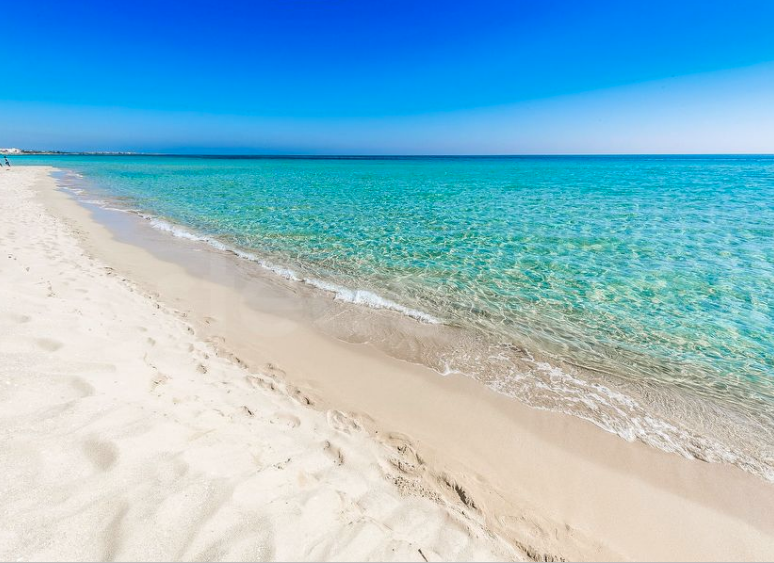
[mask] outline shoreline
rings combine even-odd
[[[704,388],[687,390],[663,381],[653,386],[647,377],[589,367],[576,358],[559,359],[537,347],[518,345],[496,333],[484,333],[456,318],[450,323],[431,308],[411,303],[372,287],[362,290],[357,283],[342,285],[332,277],[310,277],[302,265],[273,260],[255,250],[173,221],[146,209],[131,207],[121,197],[117,200],[81,174],[65,170],[57,174],[61,186],[114,232],[116,223],[127,223],[123,230],[133,232],[126,240],[152,250],[167,239],[144,234],[146,225],[186,242],[201,243],[209,248],[199,250],[225,252],[251,264],[235,266],[241,269],[253,267],[255,275],[284,278],[273,281],[290,296],[290,308],[297,308],[296,296],[304,295],[303,311],[311,313],[295,319],[347,342],[365,342],[392,357],[427,367],[443,376],[454,373],[470,377],[493,390],[530,407],[576,416],[628,441],[640,441],[655,448],[691,459],[734,465],[774,483],[774,472],[769,461],[772,441],[771,431],[760,413],[739,408],[730,397],[721,402],[715,397],[702,395]],[[185,265],[187,258],[176,255],[170,259]],[[134,219],[126,219],[114,212],[123,212]]]
[[[767,559],[774,553],[774,486],[731,466],[684,459],[636,442],[630,443],[569,415],[531,409],[462,376],[442,377],[428,369],[394,359],[365,345],[339,341],[306,324],[301,311],[306,302],[287,300],[280,288],[235,266],[233,257],[199,243],[178,241],[163,233],[144,232],[136,225],[107,225],[54,186],[51,178],[38,184],[38,196],[50,213],[71,225],[87,252],[184,317],[199,337],[216,346],[224,357],[235,357],[252,371],[274,366],[279,378],[302,391],[316,409],[346,410],[377,439],[412,453],[414,464],[404,467],[404,478],[427,490],[451,491],[495,533],[535,559]]]

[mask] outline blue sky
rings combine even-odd
[[[187,152],[462,154],[725,152],[774,152],[774,1],[699,2],[685,1],[614,2],[502,1],[453,2],[321,0],[141,2],[16,2],[3,5],[0,48],[4,54],[0,74],[0,146],[70,150],[121,150]]]

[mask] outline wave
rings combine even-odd
[[[424,312],[406,307],[395,302],[384,298],[375,293],[365,290],[353,290],[324,281],[312,278],[304,278],[303,282],[319,289],[334,293],[335,299],[356,304],[368,306],[377,309],[385,309],[395,311],[403,314],[416,320],[431,324],[438,324],[441,322],[434,317]]]
[[[219,250],[231,253],[241,258],[254,262],[263,268],[290,281],[299,282],[333,294],[335,300],[369,307],[375,309],[391,310],[427,324],[440,324],[439,320],[431,315],[422,311],[410,308],[383,297],[373,292],[362,289],[353,289],[324,280],[299,275],[292,269],[282,266],[275,265],[252,253],[226,244],[216,238],[206,235],[199,234],[186,228],[145,213],[137,214],[149,221],[150,225],[154,228],[180,238],[207,244]]]
[[[599,382],[589,381],[546,362],[537,361],[529,355],[525,360],[533,364],[534,370],[528,374],[508,375],[486,383],[492,390],[518,400],[538,409],[569,414],[585,420],[608,432],[616,435],[629,442],[640,441],[652,447],[688,458],[709,462],[731,464],[761,477],[770,482],[774,482],[774,470],[762,452],[748,451],[739,443],[732,447],[728,440],[713,439],[686,426],[675,424],[642,405],[630,395],[616,390]],[[688,406],[671,395],[667,400],[672,404],[675,414]]]

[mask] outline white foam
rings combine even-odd
[[[765,479],[774,482],[774,469],[760,459],[731,447],[723,442],[696,433],[653,415],[633,398],[599,383],[589,382],[548,363],[534,361],[535,374],[544,378],[529,378],[530,388],[544,391],[550,398],[550,407],[541,401],[537,403],[524,393],[524,386],[517,385],[518,393],[508,386],[509,378],[516,382],[524,378],[508,376],[488,383],[489,387],[498,392],[523,401],[537,409],[563,412],[579,417],[630,442],[637,440],[656,448],[692,459],[732,464],[759,475]]]
[[[370,291],[364,290],[354,290],[324,281],[312,278],[304,278],[304,282],[319,289],[334,293],[335,299],[356,304],[363,305],[376,309],[385,309],[395,311],[420,321],[431,324],[438,324],[439,322],[436,318],[424,312],[409,308],[382,297]]]
[[[158,230],[169,233],[176,237],[197,242],[203,242],[220,250],[230,250],[227,246],[213,238],[196,234],[186,229],[173,224],[150,215],[140,214],[141,216],[149,221],[152,227]]]
[[[107,209],[107,204],[104,200],[98,199],[87,199],[83,200],[84,203],[94,205]]]
[[[140,213],[139,215],[148,220],[151,226],[155,229],[169,233],[176,237],[207,244],[219,250],[230,252],[244,259],[252,261],[267,270],[288,280],[304,283],[311,286],[334,294],[334,299],[354,304],[367,306],[376,309],[383,309],[397,312],[419,321],[431,324],[440,323],[435,317],[421,311],[407,307],[367,290],[351,289],[326,281],[313,278],[302,278],[293,270],[282,266],[278,266],[270,263],[252,253],[227,245],[212,237],[195,233],[189,230],[151,215]]]

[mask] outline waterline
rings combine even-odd
[[[358,323],[358,337],[337,326],[347,339],[370,342],[391,354],[427,365],[439,373],[463,373],[534,407],[571,413],[630,440],[638,440],[689,457],[733,463],[771,479],[773,442],[771,313],[767,296],[772,276],[770,200],[772,162],[760,160],[612,161],[528,162],[527,170],[563,182],[557,187],[532,179],[543,193],[537,199],[528,191],[503,189],[503,180],[523,172],[524,163],[461,161],[357,164],[273,163],[271,168],[179,161],[172,165],[161,159],[128,171],[121,163],[81,163],[89,197],[112,207],[137,209],[158,229],[238,255],[290,281],[326,291],[338,301],[399,314],[421,322],[392,331]],[[372,217],[354,214],[371,209]]]

